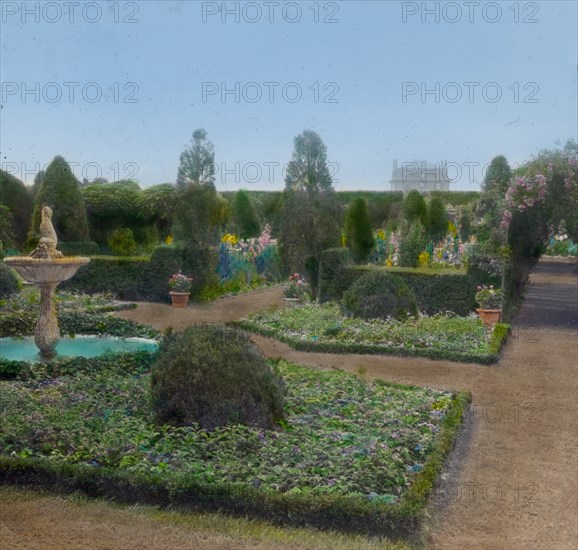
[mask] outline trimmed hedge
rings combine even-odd
[[[499,361],[499,352],[510,329],[510,325],[500,323],[496,325],[491,337],[490,348],[490,353],[485,355],[470,353],[454,352],[428,348],[404,348],[370,344],[349,344],[338,342],[326,342],[304,341],[296,338],[283,335],[274,330],[257,326],[248,320],[231,321],[230,324],[265,337],[276,339],[299,351],[321,353],[376,355],[387,355],[407,357],[421,357],[436,360],[441,360],[489,365]]]
[[[347,289],[364,274],[373,271],[384,271],[394,273],[400,276],[410,288],[414,291],[419,310],[430,315],[451,311],[459,315],[467,315],[474,310],[476,304],[475,299],[476,286],[478,282],[474,277],[463,272],[446,270],[439,272],[429,270],[408,268],[389,268],[377,266],[350,266],[343,263],[343,257],[333,253],[329,257],[325,269],[320,276],[320,299],[321,303],[331,300],[339,301]]]
[[[187,426],[198,424],[202,429],[211,430],[224,426],[241,424],[270,430],[279,428],[280,421],[286,419],[284,408],[286,387],[281,377],[252,342],[248,333],[229,326],[205,324],[189,327],[182,331],[167,333],[163,339],[151,375],[151,401],[156,423],[160,425]]]
[[[60,285],[63,290],[82,292],[90,294],[101,292],[113,292],[116,298],[123,300],[158,301],[170,302],[168,283],[170,276],[180,270],[193,277],[191,295],[193,299],[200,297],[204,287],[219,283],[216,271],[218,256],[216,248],[203,245],[190,245],[186,247],[161,245],[155,248],[150,258],[146,257],[114,257],[110,256],[92,257],[90,263],[80,268],[75,276]]]
[[[68,357],[60,357],[53,361],[46,363],[30,363],[23,361],[12,361],[0,358],[0,379],[13,379],[17,378],[20,380],[56,378],[63,376],[72,376],[82,373],[90,373],[95,371],[121,373],[131,375],[139,375],[149,370],[156,358],[156,354],[148,351],[141,351],[137,352],[126,352],[110,354],[87,358],[78,356]]]
[[[498,268],[493,263],[500,261],[499,259],[476,252],[477,248],[473,248],[472,257],[468,259],[467,268],[467,272],[477,284],[493,285],[497,287],[501,287],[501,276],[497,274],[492,275],[489,270],[494,271]]]
[[[496,355],[500,353],[501,349],[504,344],[507,337],[511,330],[511,325],[504,323],[497,323],[494,328],[491,337],[489,344],[489,348],[491,353]]]
[[[322,251],[320,262],[318,280],[318,293],[320,302],[324,303],[328,301],[336,301],[340,300],[352,281],[347,278],[345,272],[346,268],[352,264],[349,248],[333,248]]]
[[[98,256],[101,252],[99,246],[95,241],[79,241],[77,242],[59,242],[57,248],[66,256]]]
[[[180,269],[183,263],[183,249],[163,245],[156,248],[150,258],[144,257],[117,257],[105,256],[92,258],[90,263],[80,268],[76,275],[67,281],[61,283],[60,288],[64,290],[82,292],[90,294],[102,292],[112,292],[116,298],[124,300],[136,300],[169,301],[168,278]]]
[[[81,312],[69,312],[65,311],[57,313],[61,334],[79,334],[83,333],[104,334],[121,337],[155,337],[160,333],[151,327],[109,315],[90,314]],[[34,334],[38,313],[31,311],[21,311],[12,313],[3,313],[0,319],[0,337],[15,337]]]
[[[335,495],[320,495],[316,496],[267,492],[233,483],[214,485],[199,483],[192,474],[170,481],[160,474],[140,474],[103,467],[96,468],[85,464],[65,464],[50,460],[13,457],[0,457],[0,483],[21,485],[25,484],[59,493],[81,492],[89,496],[113,498],[116,502],[161,505],[183,506],[190,509],[206,511],[222,511],[237,515],[258,517],[279,525],[309,526],[374,535],[384,535],[394,538],[406,537],[415,533],[424,517],[424,509],[429,495],[451,449],[471,401],[471,394],[460,393],[453,397],[434,448],[423,468],[416,476],[399,504],[386,504],[372,501],[366,498]]]
[[[399,320],[406,320],[408,316],[417,317],[418,313],[415,294],[402,278],[395,274],[382,270],[378,271],[374,270],[366,273],[355,282],[344,294],[341,306],[342,311],[348,315],[365,319],[386,319],[390,317]]]
[[[171,275],[177,272],[182,268],[183,262],[183,249],[179,247],[163,245],[155,248],[149,260],[145,265],[139,280],[138,292],[139,294],[138,299],[142,300],[161,301],[169,302],[170,298],[168,285],[168,281]]]
[[[62,290],[81,292],[90,294],[106,292],[113,292],[116,298],[124,300],[134,300],[146,298],[143,292],[144,283],[143,278],[149,258],[93,257],[90,263],[81,267],[73,278],[60,284]]]

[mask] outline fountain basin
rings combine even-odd
[[[108,353],[134,352],[143,351],[155,352],[158,348],[158,341],[144,338],[126,338],[92,335],[78,335],[74,338],[66,337],[61,338],[56,346],[56,354],[53,359],[59,359],[67,357],[96,357]],[[22,361],[33,363],[43,361],[33,337],[23,338],[0,338],[0,358],[12,361]]]
[[[4,262],[9,266],[17,270],[24,280],[38,285],[43,284],[56,284],[69,279],[73,276],[80,267],[90,262],[90,258],[72,256],[68,257],[44,259],[27,256],[12,256],[4,259]]]

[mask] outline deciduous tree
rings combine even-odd
[[[177,187],[182,189],[190,183],[197,185],[206,185],[214,187],[215,175],[215,157],[213,144],[207,140],[207,132],[203,129],[198,129],[193,132],[191,143],[180,155],[180,161],[177,178]]]

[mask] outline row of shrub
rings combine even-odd
[[[377,266],[358,266],[352,265],[348,249],[344,248],[326,249],[322,254],[319,275],[319,295],[321,303],[329,301],[339,301],[355,281],[368,272],[377,271],[386,271],[394,273],[400,277],[414,292],[419,310],[430,315],[442,312],[451,311],[459,315],[468,315],[475,307],[475,299],[476,285],[480,283],[474,275],[463,272],[451,271],[435,272],[425,269],[399,268],[389,268]]]

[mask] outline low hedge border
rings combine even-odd
[[[30,363],[23,361],[12,361],[0,358],[0,380],[20,379],[19,380],[56,378],[62,376],[70,376],[84,372],[88,373],[98,369],[113,372],[120,372],[132,375],[137,375],[149,369],[157,354],[145,351],[137,352],[120,352],[115,354],[89,358],[83,357],[64,357],[49,363]]]
[[[507,337],[511,330],[511,325],[504,323],[497,323],[492,332],[489,344],[490,352],[494,354],[499,354],[502,348],[505,343]]]
[[[159,337],[160,333],[151,327],[108,315],[99,315],[74,312],[64,312],[58,315],[61,333],[65,335],[82,334],[90,334],[107,335],[121,337],[132,337],[155,338]],[[19,312],[1,315],[0,324],[0,337],[16,337],[34,334],[37,314],[32,312]],[[82,363],[80,366],[89,370],[95,365],[105,365],[110,359],[106,356],[92,358],[64,358],[49,364],[42,364],[42,368],[46,371],[47,377],[76,372],[76,368],[69,372],[66,365],[73,360]],[[31,363],[0,358],[0,379],[9,379],[26,376],[31,367]],[[141,352],[133,354],[137,357],[152,356],[149,352]]]
[[[490,339],[490,353],[482,355],[470,353],[450,352],[436,349],[422,348],[409,349],[368,344],[346,344],[338,342],[324,342],[304,341],[279,334],[277,331],[257,326],[249,320],[238,320],[229,323],[245,330],[278,340],[288,345],[295,350],[307,352],[347,354],[389,355],[407,357],[422,357],[434,360],[442,360],[489,365],[499,361],[499,353],[505,341],[510,329],[509,325],[500,323],[495,326]]]
[[[57,313],[61,335],[90,334],[108,335],[122,337],[134,337],[155,338],[160,333],[151,327],[106,314],[94,314],[79,312],[66,311]],[[38,313],[30,311],[1,314],[0,323],[0,337],[16,337],[34,334]]]
[[[455,395],[444,420],[435,446],[423,468],[414,478],[412,484],[398,504],[388,504],[363,498],[334,495],[302,495],[265,492],[245,485],[233,484],[210,485],[200,483],[186,474],[170,481],[157,474],[146,476],[128,472],[118,472],[110,468],[97,468],[83,464],[68,464],[39,459],[0,456],[0,483],[31,486],[57,493],[70,493],[79,491],[91,497],[106,497],[122,503],[134,503],[164,506],[179,506],[201,511],[217,511],[244,516],[258,517],[279,525],[306,526],[390,537],[394,539],[404,538],[416,534],[424,517],[424,511],[428,496],[455,441],[456,436],[471,401],[471,394],[460,393]]]

